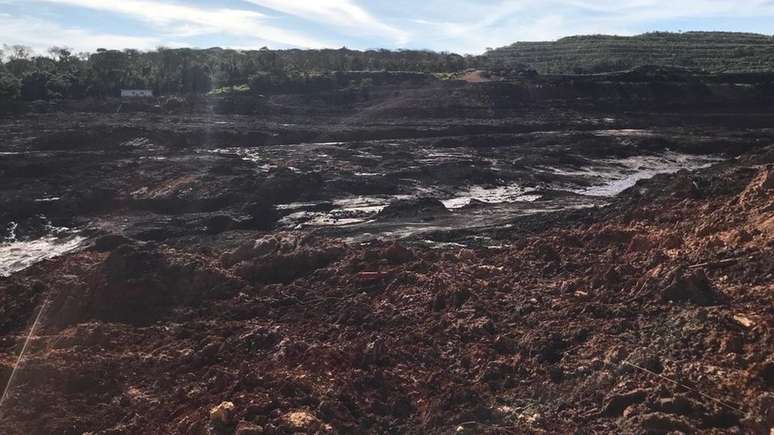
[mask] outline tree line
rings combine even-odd
[[[381,81],[411,79],[400,74],[436,74],[447,78],[470,68],[487,70],[504,77],[522,77],[524,72],[547,74],[583,74],[621,71],[649,65],[689,68],[709,72],[774,72],[774,37],[766,35],[715,32],[658,33],[628,37],[594,35],[567,37],[554,42],[522,42],[490,51],[480,56],[463,56],[451,53],[422,50],[354,50],[346,49],[300,50],[272,50],[265,48],[258,50],[160,48],[151,51],[99,49],[92,53],[76,53],[64,47],[51,47],[46,54],[34,53],[29,47],[4,45],[0,51],[0,100],[36,100],[118,96],[121,89],[150,89],[157,95],[205,94],[241,91],[259,93],[284,92],[305,92],[346,87],[363,88]],[[386,72],[392,76],[374,74],[351,74],[355,72]]]
[[[76,53],[65,47],[51,47],[46,55],[34,53],[30,48],[18,45],[10,46],[4,45],[0,53],[0,99],[44,100],[64,98],[107,97],[120,95],[120,89],[151,89],[156,95],[205,94],[215,90],[241,87],[261,92],[288,88],[302,90],[312,87],[341,86],[341,76],[333,73],[344,71],[392,71],[426,73],[449,73],[461,71],[475,64],[474,57],[420,50],[375,50],[361,51],[345,49],[303,50],[271,50],[266,48],[247,51],[217,48],[203,49],[179,48],[160,48],[151,51],[99,49],[92,53]]]
[[[757,34],[726,32],[652,32],[634,36],[589,35],[566,37],[553,42],[520,42],[504,47],[488,51],[485,56],[490,63],[504,66],[525,64],[542,74],[585,74],[621,71],[643,66],[663,66],[689,68],[712,73],[743,72],[765,72],[774,71],[774,36]]]

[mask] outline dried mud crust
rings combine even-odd
[[[296,232],[230,240],[228,249],[184,248],[126,240],[43,263],[0,282],[0,381],[7,381],[36,307],[48,300],[46,311],[0,413],[0,426],[8,434],[273,433],[560,433],[576,431],[624,433],[721,433],[732,432],[767,433],[774,424],[774,337],[774,169],[771,148],[695,174],[683,173],[643,181],[607,208],[589,212],[582,222],[568,221],[521,233],[497,249],[437,249],[379,241],[356,246]]]

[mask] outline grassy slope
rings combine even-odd
[[[599,35],[566,37],[554,42],[520,42],[488,52],[485,58],[493,65],[528,65],[542,73],[604,72],[622,70],[645,65],[660,65],[698,68],[711,72],[774,71],[774,37],[759,34],[714,32],[687,32],[683,33],[649,33],[631,37]]]

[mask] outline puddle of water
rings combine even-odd
[[[321,204],[317,202],[294,202],[296,203],[281,204],[275,205],[276,209],[281,210],[296,210],[300,209],[313,207]]]
[[[619,137],[632,136],[638,136],[642,137],[649,136],[653,136],[656,134],[652,130],[632,129],[610,129],[608,130],[600,130],[593,132],[594,135],[602,137],[607,136]]]
[[[574,190],[575,193],[579,193],[584,195],[609,197],[617,195],[636,184],[638,180],[648,179],[660,174],[666,174],[675,173],[683,169],[694,170],[708,167],[722,160],[721,158],[710,156],[698,156],[675,153],[670,152],[658,157],[652,156],[637,156],[624,159],[605,160],[612,167],[620,167],[621,169],[610,171],[607,176],[603,175],[607,180],[604,184]]]
[[[660,174],[675,173],[683,169],[692,170],[706,168],[724,159],[713,156],[700,156],[668,152],[658,156],[637,156],[621,159],[606,159],[594,161],[589,167],[574,169],[565,169],[553,167],[549,167],[542,170],[559,175],[584,177],[592,181],[592,186],[577,188],[564,188],[563,190],[584,195],[612,197],[635,185],[639,180],[648,179]]]
[[[366,231],[374,223],[382,235],[402,236],[406,232],[426,231],[428,227],[421,225],[406,231],[384,228],[383,224],[375,221],[376,215],[393,201],[417,197],[439,198],[446,208],[453,211],[448,227],[459,227],[469,223],[480,226],[507,220],[517,214],[546,212],[573,207],[590,207],[631,187],[639,180],[666,173],[703,168],[723,159],[668,152],[654,156],[639,156],[622,159],[581,160],[585,163],[578,166],[552,166],[531,168],[536,172],[552,174],[556,177],[541,177],[539,189],[568,192],[583,195],[573,200],[563,198],[541,201],[534,187],[525,188],[521,182],[503,186],[480,185],[460,186],[454,178],[449,185],[428,183],[422,172],[444,168],[443,164],[455,162],[463,166],[485,166],[490,171],[509,171],[509,176],[526,168],[513,164],[519,160],[519,154],[507,147],[499,148],[496,156],[463,147],[442,149],[404,146],[406,144],[374,141],[372,148],[346,147],[340,142],[313,143],[253,148],[227,147],[200,152],[236,155],[254,164],[257,170],[266,173],[282,164],[295,172],[319,171],[326,176],[336,177],[338,172],[343,170],[363,180],[403,172],[396,180],[404,191],[412,195],[382,195],[334,197],[327,200],[330,211],[320,203],[295,203],[276,205],[287,214],[279,223],[286,227],[356,227]],[[619,129],[603,129],[592,133],[598,136],[636,137],[656,134],[651,130]],[[484,209],[464,208],[474,200],[490,205]],[[476,222],[469,222],[470,216],[476,216]],[[416,176],[411,170],[420,171]]]
[[[67,228],[61,227],[50,227],[49,235],[33,240],[17,240],[16,235],[17,224],[12,221],[7,230],[8,236],[0,244],[0,277],[6,277],[12,274],[25,269],[41,261],[57,257],[72,251],[80,247],[86,238]]]
[[[394,197],[386,196],[362,196],[337,199],[332,202],[334,208],[327,212],[297,211],[286,216],[281,220],[279,224],[293,226],[301,225],[318,226],[340,226],[366,222],[370,220],[381,211],[393,200],[410,198],[410,195],[399,195]],[[319,203],[294,203],[278,205],[277,209],[293,211],[317,205]]]
[[[56,236],[47,236],[36,240],[28,241],[19,241],[7,242],[0,244],[0,277],[5,277],[27,268],[41,261],[53,258],[67,253],[79,248],[86,239],[85,237],[75,235],[64,239]]]
[[[517,185],[511,185],[507,186],[501,186],[492,188],[488,188],[481,186],[471,186],[461,195],[441,201],[449,209],[458,209],[468,205],[472,200],[476,200],[487,203],[496,204],[510,202],[531,202],[537,200],[540,196],[532,195],[526,195],[527,190]]]

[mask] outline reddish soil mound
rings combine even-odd
[[[248,241],[224,254],[217,249],[183,250],[155,244],[124,244],[107,253],[83,252],[44,263],[0,282],[1,382],[8,378],[35,309],[45,298],[51,301],[0,413],[0,426],[6,434],[275,433],[535,433],[602,432],[767,433],[774,424],[774,336],[774,256],[774,187],[768,154],[759,154],[692,175],[663,176],[639,184],[610,207],[592,211],[587,223],[552,224],[496,248],[436,249],[377,242],[357,246],[292,233]]]

